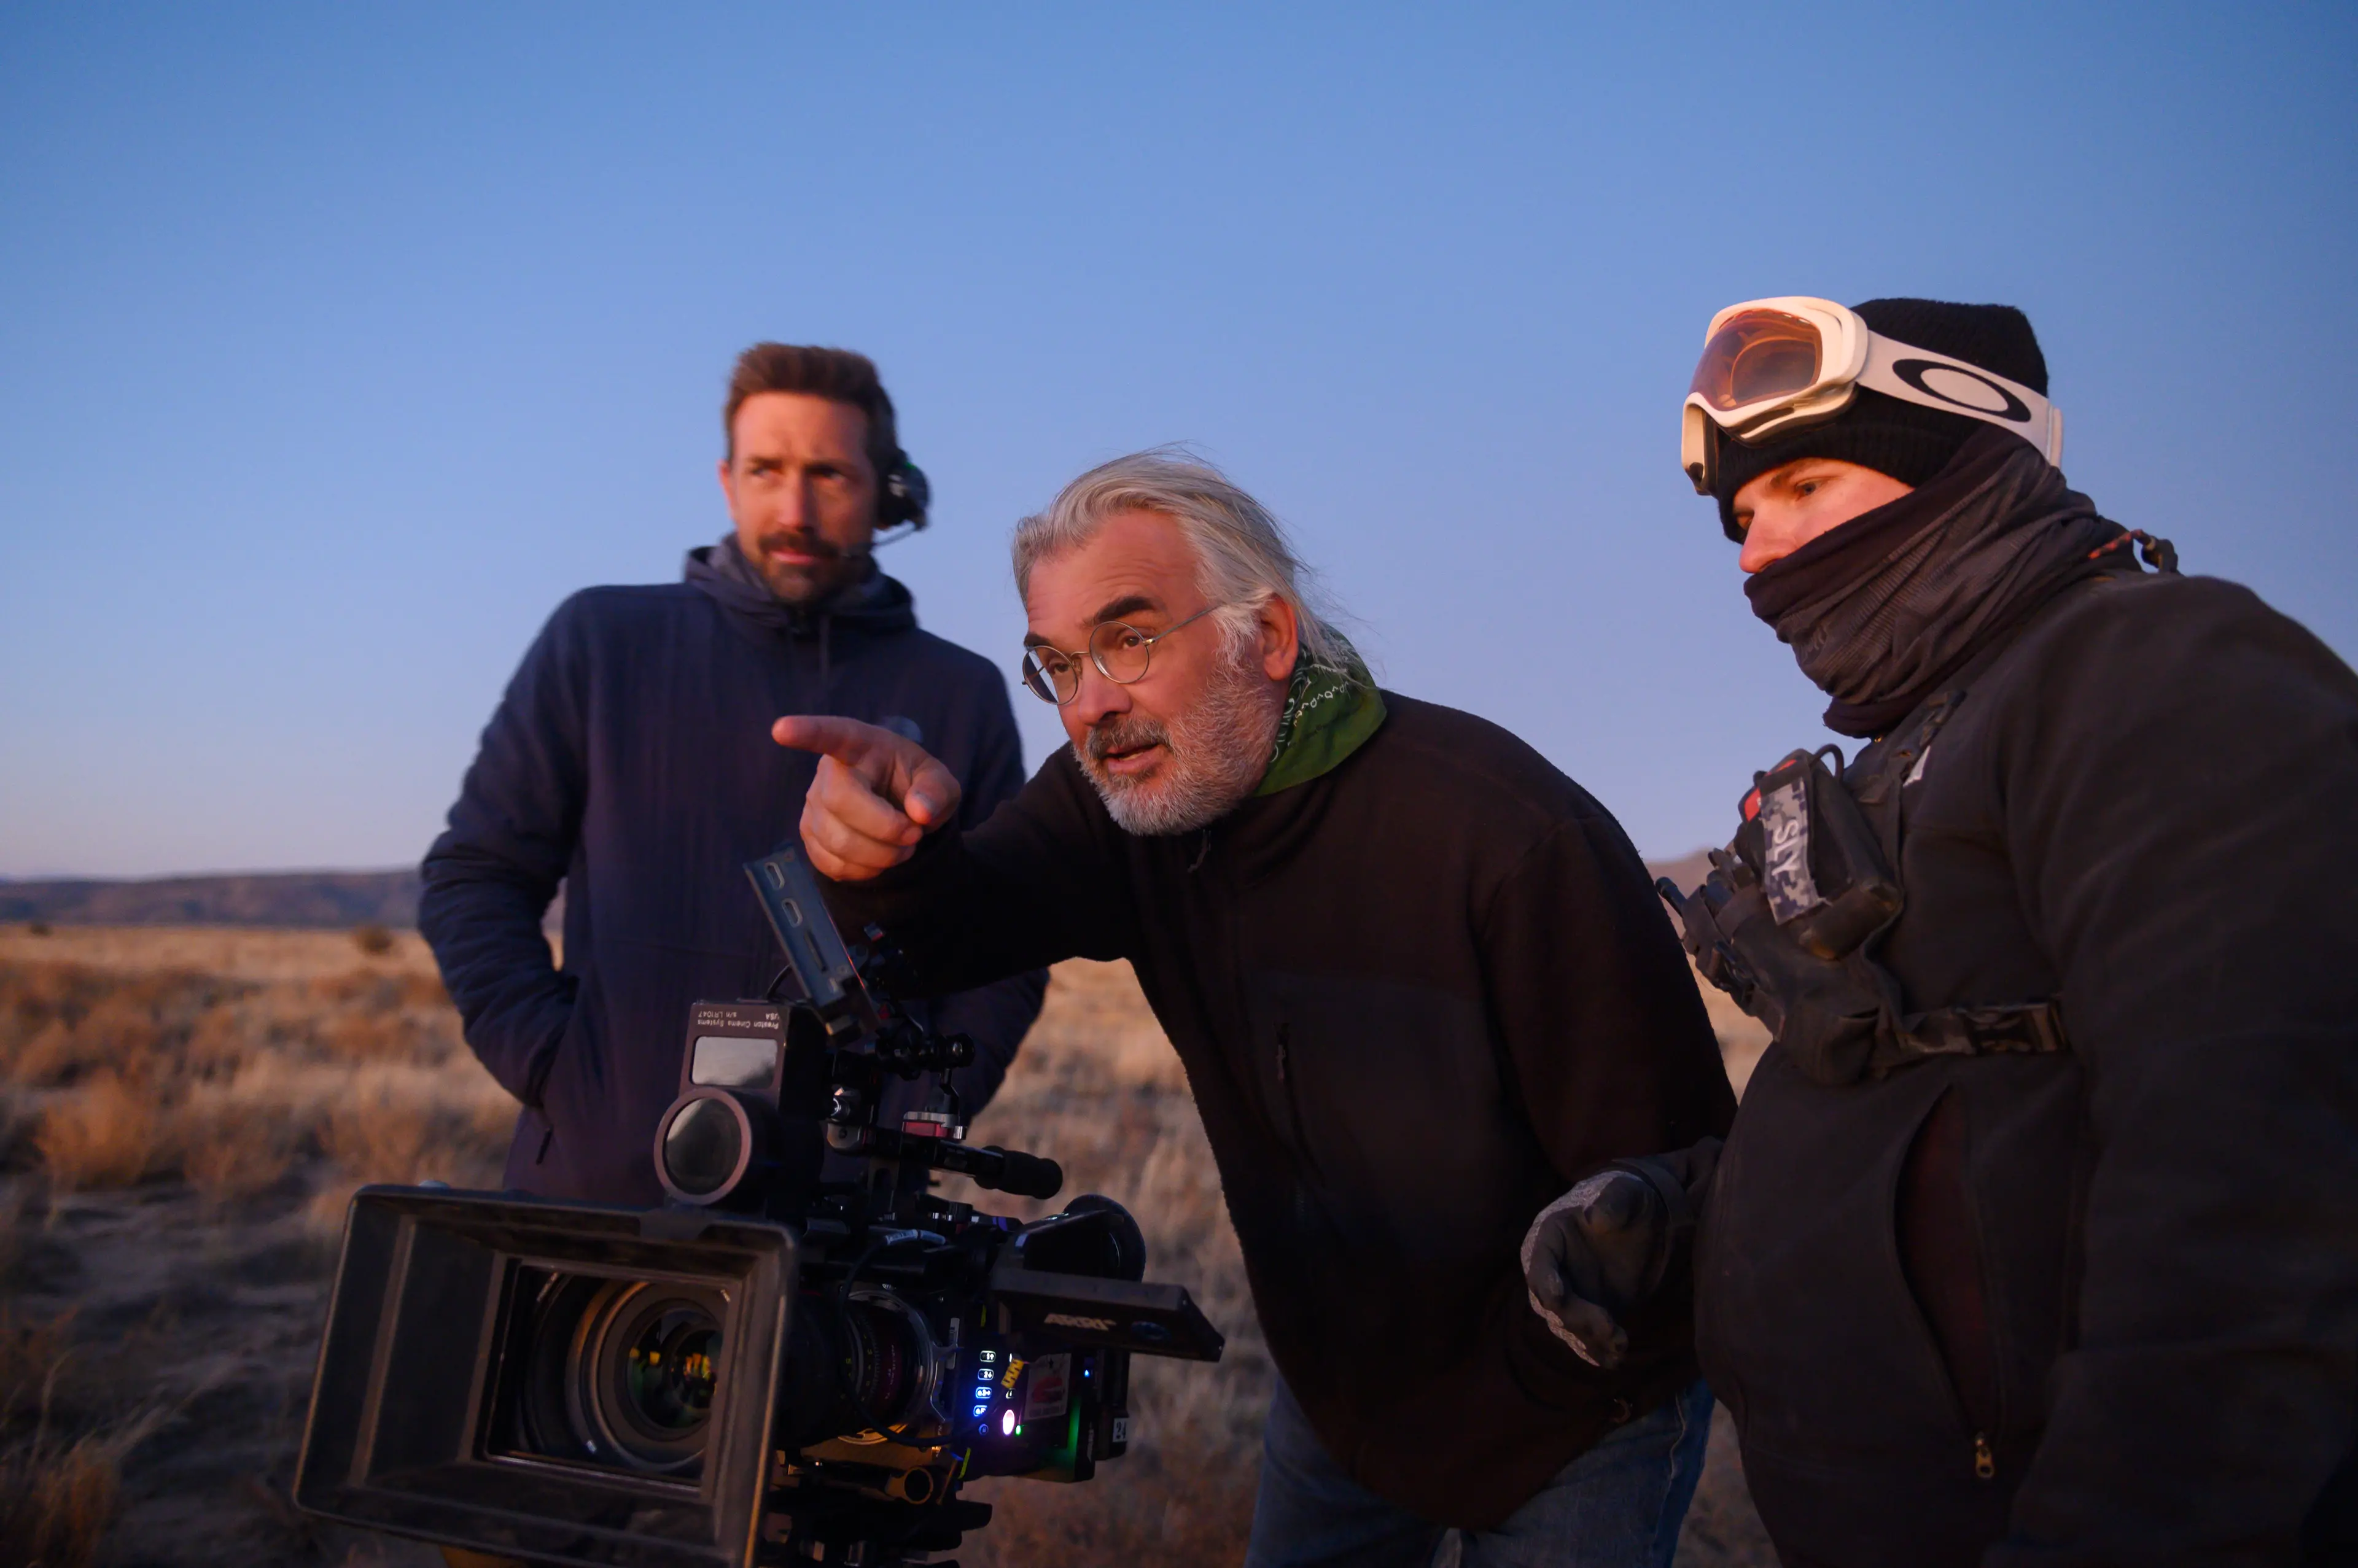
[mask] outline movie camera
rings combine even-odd
[[[677,1098],[658,1125],[654,1161],[669,1202],[648,1211],[424,1187],[365,1186],[352,1204],[294,1487],[302,1509],[337,1520],[508,1557],[613,1568],[701,1568],[791,1562],[877,1565],[937,1562],[991,1511],[958,1490],[976,1476],[1081,1482],[1128,1448],[1130,1357],[1139,1353],[1214,1362],[1225,1342],[1180,1286],[1143,1283],[1147,1249],[1136,1221],[1114,1200],[1091,1195],[1028,1225],[936,1195],[931,1173],[955,1171],[984,1187],[1048,1200],[1063,1184],[1053,1161],[967,1143],[954,1074],[974,1058],[971,1041],[936,1036],[892,999],[896,956],[872,926],[858,946],[844,942],[796,846],[745,867],[788,959],[769,998],[692,1006]],[[878,1124],[889,1079],[931,1074],[942,1087],[895,1128]],[[773,1000],[790,972],[804,1000]]]

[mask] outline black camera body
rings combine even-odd
[[[629,1568],[717,1568],[765,1562],[936,1563],[990,1512],[957,1491],[979,1475],[1080,1482],[1127,1449],[1130,1356],[1217,1360],[1224,1342],[1180,1286],[1145,1283],[1143,1236],[1119,1203],[1090,1195],[1031,1224],[943,1199],[931,1189],[935,1170],[1045,1200],[1062,1186],[1055,1162],[1013,1151],[968,1146],[953,1081],[972,1044],[934,1035],[889,997],[892,954],[876,931],[857,949],[840,940],[800,851],[789,846],[747,867],[805,998],[697,1003],[690,1009],[678,1098],[660,1122],[654,1154],[669,1202],[652,1211],[427,1188],[363,1187],[350,1213],[294,1489],[302,1509],[346,1522],[535,1562]],[[946,1087],[894,1128],[878,1125],[889,1079],[933,1073]]]

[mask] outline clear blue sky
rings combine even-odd
[[[732,355],[760,337],[848,344],[878,359],[938,497],[936,528],[887,556],[933,629],[1007,662],[1022,624],[1003,563],[1009,526],[1087,464],[1146,444],[1193,440],[1288,519],[1392,687],[1498,719],[1592,788],[1654,855],[1724,839],[1750,771],[1821,737],[1818,697],[1741,599],[1733,551],[1676,469],[1676,408],[1710,311],[1759,294],[1919,295],[2021,304],[2040,331],[2068,426],[2067,472],[2115,518],[2175,537],[2190,568],[2248,582],[2349,658],[2357,655],[2358,10],[2344,3],[2229,5],[1199,7],[12,5],[0,14],[0,874],[120,873],[412,862],[434,834],[504,680],[546,612],[580,585],[676,579],[684,549],[719,535],[717,400]],[[1033,762],[1055,741],[1051,715],[1018,693]]]

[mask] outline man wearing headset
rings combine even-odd
[[[1781,297],[1732,307],[1714,318],[1684,413],[1684,466],[1740,549],[1749,600],[1832,700],[1828,726],[1867,743],[1854,760],[1798,751],[1758,778],[1709,881],[1678,903],[1696,963],[1772,1029],[1727,1142],[1597,1172],[1541,1216],[1523,1249],[1532,1303],[1566,1340],[1608,1357],[1614,1323],[1675,1264],[1693,1217],[1698,1346],[1708,1379],[1737,1417],[1751,1493],[1788,1566],[2351,1563],[2358,1544],[2358,904],[2341,869],[2358,860],[2358,677],[2317,639],[2235,584],[2178,574],[2170,547],[2104,519],[2059,471],[2062,429],[2030,323],[2009,307]]]
[[[872,552],[879,529],[925,524],[926,481],[898,447],[893,406],[869,359],[840,350],[759,343],[740,357],[728,389],[719,482],[734,526],[718,544],[690,550],[680,584],[585,589],[560,606],[525,658],[490,724],[446,830],[426,856],[420,920],[477,1055],[522,1105],[505,1184],[544,1195],[655,1206],[663,1199],[651,1162],[655,1122],[676,1092],[689,1002],[765,993],[780,967],[774,943],[740,869],[795,829],[817,760],[771,745],[765,730],[776,711],[839,714],[918,738],[958,776],[970,826],[1022,785],[1022,756],[1003,680],[990,662],[918,629],[909,590],[878,570]],[[1038,1011],[1045,982],[1036,971],[938,1000],[933,1026],[975,1038],[979,1061],[953,1080],[969,1113],[987,1100]],[[562,968],[554,965],[540,923],[561,881],[566,892]],[[894,1116],[929,1091],[923,1083],[899,1087]]]

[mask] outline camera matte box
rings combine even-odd
[[[306,1511],[352,1525],[483,1552],[589,1568],[744,1568],[753,1561],[796,1267],[794,1235],[773,1222],[704,1211],[640,1210],[491,1194],[377,1185],[361,1188],[350,1209],[295,1478],[294,1499]],[[496,1454],[488,1444],[503,1336],[515,1281],[524,1269],[722,1286],[730,1303],[704,1463],[693,1481]]]

